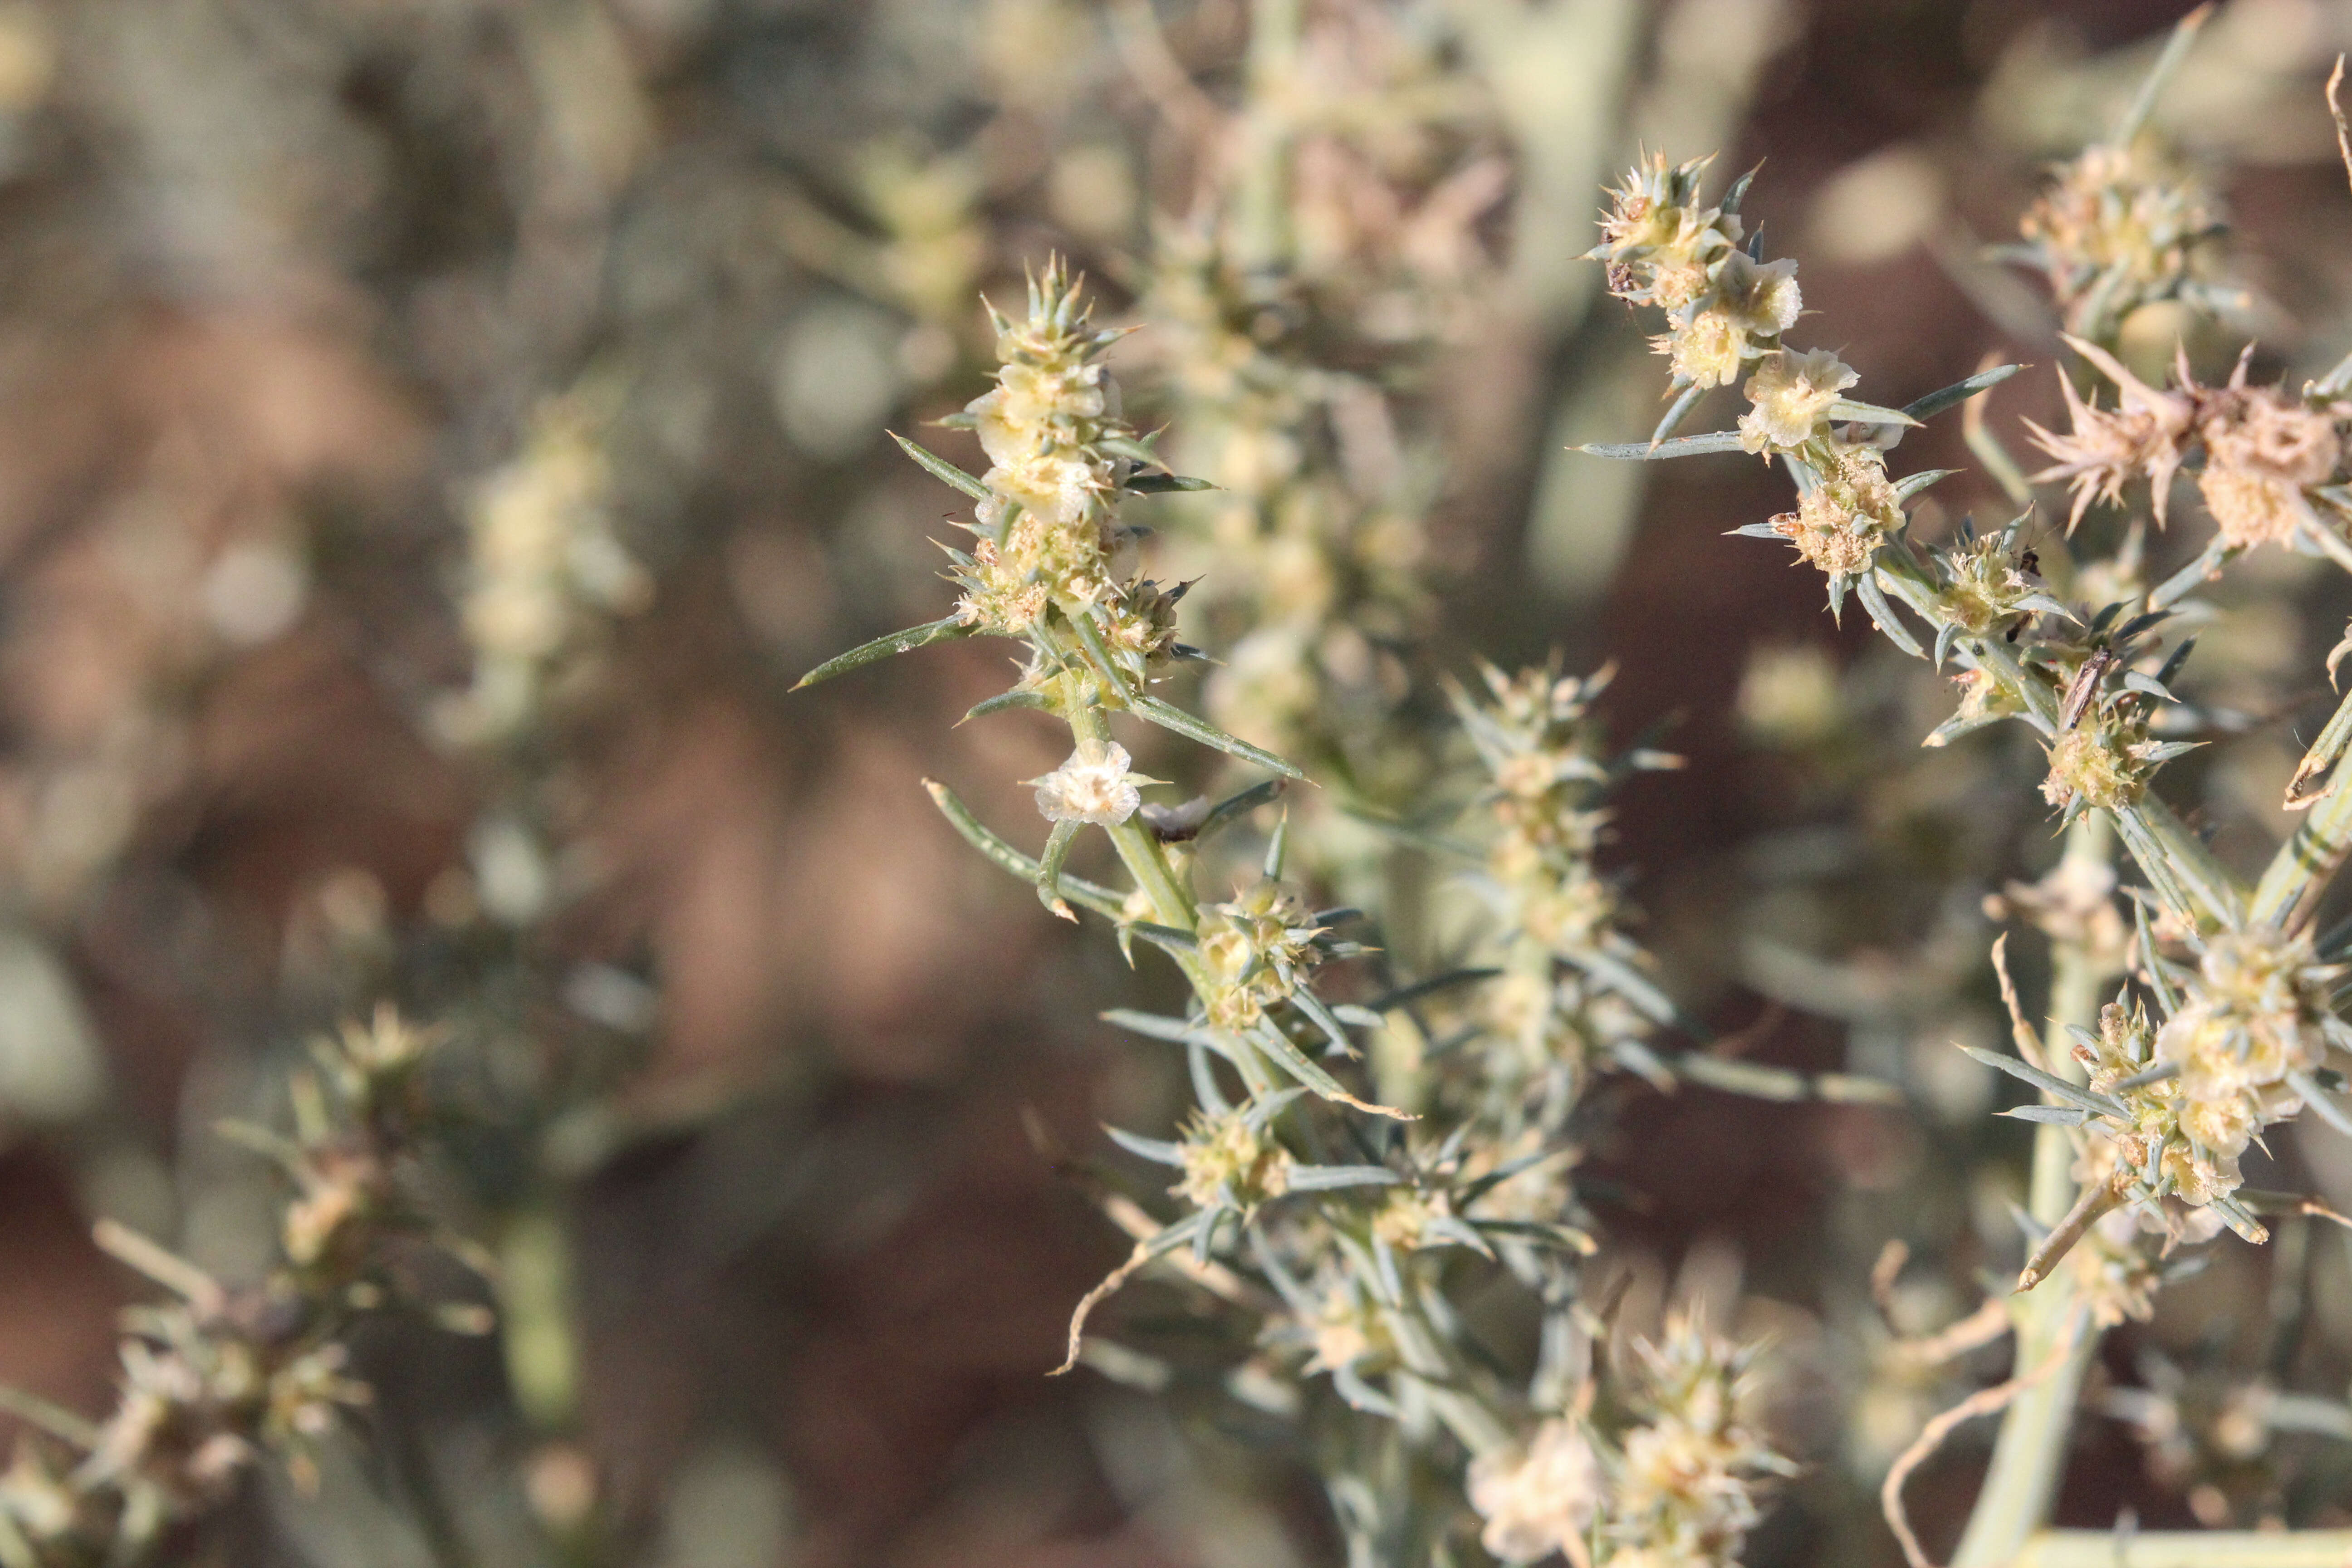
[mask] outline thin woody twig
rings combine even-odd
[[[2005,1300],[1997,1296],[1987,1299],[1976,1311],[1932,1335],[1896,1342],[1893,1351],[1905,1364],[1921,1368],[1939,1365],[1993,1342],[2012,1330],[2015,1323]]]
[[[2326,97],[2336,129],[2340,158],[2346,166],[2348,181],[2352,181],[2352,124],[2348,124],[2347,115],[2339,101],[2339,90],[2346,73],[2346,58],[2339,54],[2326,87]]]
[[[2011,1021],[2013,1039],[2021,1058],[2036,1068],[2047,1071],[2049,1068],[2042,1058],[2041,1037],[2025,1018],[2019,994],[2006,963],[2007,932],[1992,943],[1990,958],[1998,978],[2000,994]]]
[[[1901,1499],[1902,1489],[1911,1474],[1939,1450],[1953,1431],[1970,1419],[1999,1414],[2021,1395],[2055,1373],[2073,1351],[2087,1319],[2079,1312],[2051,1353],[2034,1368],[1994,1387],[1979,1391],[1930,1420],[1888,1471],[1880,1489],[1882,1510],[1911,1568],[1937,1568],[1918,1540]]]

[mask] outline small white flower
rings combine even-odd
[[[1061,766],[1046,775],[1026,782],[1034,786],[1037,807],[1045,818],[1055,823],[1070,821],[1109,826],[1127,821],[1140,806],[1139,786],[1164,782],[1129,772],[1130,754],[1118,743],[1083,740]]]
[[[1744,389],[1754,407],[1738,420],[1742,449],[1752,452],[1791,450],[1803,445],[1841,392],[1855,384],[1858,374],[1827,350],[1796,351],[1780,350],[1763,358]]]
[[[1484,1454],[1473,1462],[1468,1474],[1468,1499],[1486,1521],[1481,1542],[1490,1553],[1507,1562],[1529,1562],[1574,1548],[1593,1517],[1601,1496],[1601,1479],[1597,1456],[1580,1428],[1564,1418],[1543,1422],[1525,1449]]]

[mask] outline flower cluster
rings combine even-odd
[[[1112,501],[1120,463],[1105,442],[1133,437],[1114,415],[1115,390],[1098,356],[1119,334],[1091,330],[1079,294],[1056,265],[1032,284],[1028,316],[1019,324],[993,313],[1001,364],[994,388],[969,404],[961,421],[975,430],[992,465],[983,476],[972,531],[980,539],[970,557],[958,557],[959,578],[965,590],[958,611],[966,623],[995,635],[1025,637],[1040,625],[1050,604],[1070,617],[1097,618],[1115,595],[1111,560],[1122,542]]]
[[[2139,306],[2186,297],[2210,308],[2222,301],[2204,275],[2204,263],[2224,226],[2218,201],[2193,174],[2171,162],[2145,136],[2116,143],[2096,143],[2054,172],[2050,184],[2021,221],[2023,242],[2011,255],[2042,271],[2070,331],[2085,337],[2103,337]]]
[[[1927,479],[1897,481],[1887,473],[1884,445],[1870,437],[1870,428],[1916,425],[1913,415],[1848,399],[1858,374],[1831,352],[1784,347],[1780,340],[1801,312],[1794,260],[1761,261],[1755,238],[1742,250],[1737,207],[1745,179],[1717,205],[1706,205],[1697,193],[1706,158],[1671,168],[1655,155],[1612,193],[1614,207],[1602,217],[1602,243],[1589,255],[1607,263],[1611,291],[1630,302],[1664,308],[1669,329],[1655,343],[1671,360],[1674,387],[1682,391],[1647,449],[1624,449],[1652,456],[1704,389],[1741,383],[1749,405],[1731,434],[1745,452],[1788,458],[1801,488],[1797,509],[1740,531],[1784,540],[1827,577],[1833,608],[1852,585],[1867,584],[1883,547],[1904,530],[1903,504]]]
[[[2037,482],[2068,481],[2073,494],[2070,530],[2095,500],[2115,505],[2134,479],[2147,479],[2153,513],[2163,523],[2173,477],[2201,452],[2197,484],[2224,545],[2237,551],[2265,543],[2312,542],[2330,528],[2314,503],[2335,505],[2323,492],[2335,479],[2343,460],[2342,426],[2352,417],[2352,405],[2331,397],[2296,397],[2279,386],[2249,387],[2242,356],[2227,383],[2216,388],[2198,385],[2182,357],[2170,392],[2150,387],[2095,343],[2070,337],[2070,344],[2118,387],[2117,406],[2103,410],[2061,376],[2072,427],[2061,434],[2032,426],[2035,442],[2055,461],[2034,478]]]
[[[1707,388],[1737,383],[1751,363],[1771,352],[1802,310],[1793,261],[1763,262],[1738,245],[1743,232],[1736,194],[1717,205],[1704,205],[1699,195],[1701,177],[1711,159],[1697,159],[1670,169],[1663,154],[1654,154],[1631,171],[1622,185],[1610,192],[1613,205],[1601,218],[1601,244],[1589,254],[1607,265],[1609,291],[1630,302],[1654,306],[1665,311],[1669,329],[1654,345],[1669,359],[1676,386]],[[1802,384],[1814,370],[1784,366],[1775,373],[1781,384]]]
[[[1741,1415],[1753,1352],[1710,1334],[1694,1315],[1675,1314],[1659,1342],[1635,1342],[1628,1402],[1635,1418],[1612,1442],[1575,1417],[1559,1416],[1542,1421],[1524,1444],[1481,1456],[1469,1471],[1469,1499],[1483,1519],[1482,1544],[1502,1561],[1525,1563],[1560,1552],[1575,1563],[1595,1561],[1587,1541],[1597,1533],[1603,1550],[1598,1561],[1617,1568],[1720,1568],[1736,1563],[1747,1533],[1759,1521],[1759,1495],[1769,1479],[1793,1474],[1793,1468]]]
[[[1455,688],[1455,709],[1491,782],[1481,797],[1493,826],[1483,880],[1501,928],[1504,973],[1486,994],[1486,1018],[1500,1047],[1486,1068],[1494,1080],[1545,1088],[1553,1105],[1564,1110],[1585,1076],[1601,1065],[1632,1065],[1655,1076],[1656,1063],[1642,1043],[1655,1026],[1622,992],[1622,980],[1647,966],[1646,955],[1616,928],[1619,898],[1592,858],[1606,832],[1605,792],[1628,770],[1675,766],[1675,759],[1653,751],[1611,757],[1591,704],[1609,683],[1609,670],[1583,679],[1562,676],[1555,664],[1511,675],[1484,666],[1485,702]]]
[[[1951,544],[1929,547],[1939,587],[1935,604],[1938,618],[1960,634],[1979,637],[2006,631],[2022,617],[2040,613],[2064,613],[2064,606],[2050,595],[2038,570],[2038,559],[2020,543],[2021,532],[2032,515],[2029,511],[2000,531],[1979,535],[1964,521],[1958,539]]]
[[[264,1454],[278,1456],[305,1485],[316,1476],[310,1448],[334,1427],[340,1409],[367,1405],[370,1390],[347,1374],[349,1332],[356,1318],[412,1298],[396,1268],[399,1246],[432,1231],[413,1194],[412,1152],[423,1108],[418,1076],[435,1040],[387,1009],[317,1047],[318,1075],[297,1080],[295,1137],[245,1127],[231,1131],[279,1163],[297,1190],[281,1220],[282,1264],[260,1284],[232,1289],[146,1238],[102,1225],[100,1245],[173,1293],[173,1300],[127,1312],[121,1395],[113,1413],[94,1427],[58,1412],[44,1441],[28,1442],[0,1483],[0,1558],[42,1567],[143,1561],[175,1522],[226,1500],[243,1473]],[[462,1309],[440,1314],[451,1325],[481,1329],[480,1314]],[[57,1463],[55,1443],[82,1448],[78,1463]]]
[[[1211,1019],[1224,1028],[1247,1029],[1260,1022],[1268,1009],[1296,996],[1305,972],[1322,959],[1327,931],[1310,918],[1295,895],[1269,878],[1202,912],[1197,937],[1207,988],[1203,1001]]]
[[[2151,673],[2135,668],[2154,649],[2150,634],[2166,621],[2168,612],[2155,611],[2121,620],[2126,602],[2107,605],[2084,624],[2039,637],[2024,653],[2025,677],[2051,692],[2055,700],[2053,730],[2044,749],[2049,766],[2042,790],[2044,800],[2061,809],[2067,824],[2094,807],[2114,815],[2137,806],[2146,796],[2147,783],[2160,765],[2195,750],[2200,742],[2159,738],[2153,731],[2158,706],[2178,701],[2166,683],[2178,672],[2184,645]],[[2054,603],[2044,599],[2029,607],[2050,609]]]
[[[613,472],[607,447],[615,388],[594,382],[541,405],[521,454],[486,480],[467,510],[468,564],[461,616],[476,661],[472,686],[447,711],[446,726],[465,740],[491,740],[515,731],[531,718],[564,652],[577,643],[594,616],[632,613],[643,607],[651,592],[650,578],[619,542],[613,517]]]
[[[1767,1478],[1793,1474],[1793,1467],[1743,1417],[1742,1405],[1755,1350],[1714,1336],[1692,1315],[1671,1319],[1659,1342],[1637,1342],[1634,1406],[1643,1422],[1626,1433],[1606,1531],[1620,1548],[1609,1560],[1620,1568],[1675,1568],[1686,1564],[1727,1564],[1735,1561],[1748,1531],[1760,1519],[1756,1493]]]
[[[1322,770],[1340,770],[1374,798],[1404,798],[1420,781],[1419,749],[1393,720],[1411,682],[1402,656],[1426,616],[1422,479],[1397,449],[1396,415],[1381,387],[1309,359],[1305,327],[1312,299],[1269,297],[1267,279],[1235,268],[1217,235],[1185,231],[1166,236],[1146,304],[1154,316],[1153,350],[1166,368],[1170,400],[1181,421],[1182,464],[1217,487],[1176,505],[1176,548],[1206,572],[1199,591],[1203,616],[1228,648],[1203,691],[1209,715],[1230,731]]]
[[[2076,1030],[2073,1054],[2088,1074],[2088,1093],[2068,1116],[2101,1131],[2113,1159],[2095,1163],[2094,1176],[2150,1209],[2168,1196],[2196,1209],[2210,1206],[2232,1227],[2259,1239],[2263,1226],[2231,1197],[2242,1184],[2239,1160],[2263,1127],[2290,1119],[2325,1092],[2321,1079],[2331,1047],[2352,1043],[2352,1031],[2335,1016],[2328,1000],[2346,966],[2319,963],[2309,938],[2258,928],[2196,939],[2200,950],[2194,971],[2177,971],[2158,955],[2147,956],[2148,976],[2163,1007],[2160,1023],[2120,999],[2102,1009],[2097,1032]]]
[[[974,500],[971,550],[948,550],[961,595],[953,613],[938,622],[877,639],[831,659],[802,679],[803,687],[931,642],[982,633],[1026,642],[1030,656],[1017,686],[982,707],[1043,707],[1072,718],[1125,710],[1295,777],[1298,770],[1160,701],[1147,689],[1168,662],[1199,655],[1176,638],[1177,608],[1189,584],[1165,588],[1131,570],[1139,536],[1118,515],[1121,496],[1202,487],[1165,472],[1150,448],[1118,416],[1118,396],[1100,357],[1122,332],[1094,329],[1080,289],[1057,259],[1030,283],[1027,316],[1017,323],[991,309],[1001,362],[994,386],[943,424],[975,431],[992,464],[977,480],[902,439],[909,457]],[[1157,782],[1130,772],[1126,751],[1089,727],[1065,765],[1034,782],[1040,812],[1060,827],[1120,825],[1136,813],[1138,786]]]
[[[1199,1210],[1223,1206],[1246,1212],[1287,1192],[1294,1159],[1267,1129],[1268,1117],[1256,1107],[1250,1110],[1197,1111],[1179,1143],[1181,1180],[1170,1191]]]
[[[1851,445],[1832,439],[1822,444],[1823,463],[1810,488],[1801,492],[1797,510],[1770,519],[1770,529],[1791,542],[1801,558],[1824,573],[1833,584],[1864,576],[1885,541],[1903,525],[1900,500],[1885,471],[1884,454],[1874,445]]]
[[[2041,790],[2045,801],[2069,811],[2088,807],[2113,810],[2137,803],[2145,794],[2147,780],[2154,771],[2153,742],[2147,739],[2145,717],[2133,710],[2133,717],[2116,722],[2094,721],[2065,731],[2047,751],[2049,770]]]
[[[2343,1032],[2328,999],[2345,967],[2316,963],[2308,937],[2291,938],[2259,930],[2209,938],[2195,976],[2188,981],[2180,1005],[2157,1034],[2156,1058],[2179,1069],[2172,1097],[2180,1139],[2162,1154],[2163,1173],[2191,1204],[2232,1191],[2239,1185],[2238,1160],[2260,1127],[2294,1116],[2313,1086],[2309,1074],[2326,1061],[2332,1036]]]

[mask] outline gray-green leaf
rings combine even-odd
[[[2006,380],[2026,367],[2021,364],[2006,364],[1982,372],[1921,397],[1906,405],[1902,412],[1916,422],[1923,422]]]
[[[848,672],[867,664],[940,641],[971,636],[979,628],[952,614],[940,621],[890,634],[834,657],[803,676],[791,689],[797,690]]]
[[[1301,769],[1272,753],[1224,732],[1210,722],[1148,693],[1136,693],[1129,700],[1131,710],[1148,721],[1292,779],[1305,780],[1307,776]]]
[[[1618,459],[1654,460],[1740,450],[1740,437],[1737,429],[1670,438],[1655,445],[1645,442],[1610,444],[1586,444],[1572,449],[1591,455]]]
[[[990,493],[980,480],[894,432],[889,432],[893,440],[926,471],[976,500],[988,499]]]

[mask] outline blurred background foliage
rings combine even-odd
[[[1809,1468],[1748,1548],[1751,1564],[1893,1560],[1871,1495],[1889,1459],[1958,1387],[1885,1353],[1886,1334],[1943,1326],[2012,1255],[2027,1139],[1991,1120],[1993,1076],[1949,1047],[2002,1037],[1983,955],[1999,909],[2056,858],[2023,735],[1916,751],[1951,698],[1769,552],[1718,537],[1780,502],[1762,464],[1601,465],[1562,451],[1654,424],[1657,367],[1589,263],[1599,186],[1643,146],[1772,169],[1748,202],[1875,398],[1897,405],[2003,356],[2051,364],[2057,320],[2039,286],[1990,262],[2053,162],[2101,132],[2184,5],[2114,0],[1305,0],[1277,56],[1234,0],[9,0],[0,39],[0,1378],[85,1411],[108,1398],[118,1307],[142,1289],[85,1239],[101,1217],[163,1237],[226,1279],[266,1265],[278,1199],[267,1167],[212,1134],[222,1116],[272,1118],[306,1037],[385,995],[451,1031],[446,1202],[500,1262],[496,1340],[383,1328],[359,1347],[376,1403],[324,1456],[318,1493],[262,1479],[184,1556],[236,1563],[1276,1564],[1331,1560],[1323,1501],[1277,1455],[1089,1373],[1050,1383],[1069,1306],[1126,1248],[1055,1161],[1176,1109],[1168,1062],[1105,1042],[1129,977],[956,844],[915,781],[941,775],[1002,820],[1058,752],[1020,719],[950,727],[999,678],[1001,651],[961,643],[785,701],[792,679],[835,649],[936,615],[940,491],[885,441],[972,397],[989,363],[978,291],[1015,304],[1024,269],[1066,253],[1135,337],[1117,352],[1129,416],[1221,485],[1171,530],[1197,593],[1187,631],[1223,659],[1219,626],[1288,626],[1291,654],[1213,671],[1212,710],[1285,744],[1298,703],[1253,675],[1307,668],[1354,708],[1318,744],[1362,797],[1410,807],[1426,780],[1349,744],[1431,708],[1432,677],[1471,658],[1621,665],[1605,706],[1621,736],[1660,721],[1690,766],[1625,792],[1613,847],[1675,994],[1759,1063],[1870,1072],[1904,1087],[1906,1110],[1632,1090],[1585,1172],[1636,1325],[1692,1300],[1771,1339],[1775,1428]],[[2265,1414],[2352,1383],[2352,1262],[2344,1234],[2291,1220],[2263,1252],[2234,1246],[2103,1349],[2060,1521],[2352,1524],[2352,1434]],[[2352,346],[2352,214],[2317,83],[2352,30],[2343,0],[2231,0],[2164,100],[2159,124],[2225,199],[2246,304],[2190,344],[2209,371],[2253,337],[2267,367],[2315,374]],[[2183,800],[2231,859],[2259,863],[2347,595],[2299,557],[2249,559],[2201,643],[2200,700],[2245,731]],[[1347,547],[1340,578],[1299,587],[1280,538],[1217,521],[1244,502]],[[1964,1438],[1913,1484],[1924,1530],[1948,1540],[1983,1464]],[[2352,1161],[2299,1129],[2272,1151],[2296,1178],[2352,1209]],[[1873,1304],[1869,1266],[1893,1237],[1932,1261]],[[2060,409],[2046,371],[1995,395],[1995,423]],[[2125,324],[2152,373],[2187,317]],[[1972,478],[1930,504],[2006,518],[2006,500]],[[1251,235],[1280,235],[1282,287],[1256,289]],[[1927,461],[1966,467],[1957,428],[1923,435]],[[1224,174],[1267,138],[1271,187]],[[1264,449],[1270,430],[1328,453],[1297,464]]]

